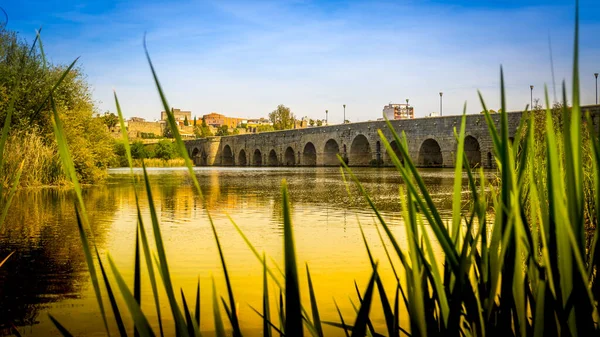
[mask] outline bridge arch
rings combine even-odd
[[[241,166],[246,166],[247,164],[247,160],[246,153],[244,149],[241,149],[238,156],[238,165]]]
[[[443,167],[443,158],[440,146],[438,142],[434,139],[428,137],[421,145],[418,156],[418,166],[425,167]]]
[[[199,162],[199,158],[196,158],[199,156],[200,150],[196,147],[194,147],[191,153],[191,158],[194,165],[200,165]]]
[[[279,164],[279,162],[276,151],[273,148],[269,153],[268,160],[267,162],[269,166],[278,166]]]
[[[258,149],[257,148],[254,152],[253,156],[252,165],[255,166],[262,166],[262,155],[260,150]]]
[[[313,143],[312,142],[308,142],[304,147],[304,149],[302,155],[302,165],[305,166],[316,166],[317,162],[317,154],[316,149]]]
[[[369,142],[367,138],[363,135],[359,133],[353,140],[350,147],[349,160],[349,164],[352,166],[368,166],[372,159],[371,151]]]
[[[290,146],[289,148],[288,146],[284,154],[284,166],[295,166],[296,161],[295,156],[295,154],[293,148]]]
[[[234,158],[233,153],[231,148],[228,144],[223,147],[221,162],[223,166],[233,166],[234,164]]]
[[[394,139],[390,144],[390,146],[393,152],[397,157],[400,161],[402,163],[404,163],[404,159],[401,151],[400,150],[400,146]],[[393,166],[394,164],[392,160],[392,156],[388,153],[386,148],[386,163],[387,165],[391,165]]]
[[[477,139],[470,135],[465,137],[464,145],[464,149],[468,162],[471,167],[478,167],[482,166],[482,159],[481,154],[480,145]]]
[[[340,163],[337,157],[337,154],[339,154],[340,150],[339,146],[336,140],[332,139],[329,139],[325,144],[324,148],[323,159],[323,165],[326,166],[336,166],[340,164]]]

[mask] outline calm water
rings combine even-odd
[[[272,261],[282,266],[282,220],[280,186],[283,177],[288,180],[304,304],[309,306],[304,263],[309,265],[319,303],[321,320],[339,321],[333,302],[334,297],[348,320],[352,321],[354,314],[349,297],[357,304],[353,280],[364,290],[371,271],[358,226],[360,221],[377,258],[382,261],[380,270],[393,295],[394,281],[375,228],[373,214],[356,191],[349,197],[338,168],[296,168],[290,169],[268,168],[198,168],[196,172],[215,221],[231,276],[243,330],[250,336],[261,334],[262,321],[248,306],[262,308],[262,267],[226,217],[230,215],[243,230],[259,251],[265,251]],[[47,316],[50,312],[75,335],[104,336],[104,329],[87,270],[76,225],[71,192],[53,189],[20,191],[13,201],[9,217],[0,234],[0,260],[14,250],[13,255],[0,270],[0,334],[9,334],[9,325],[14,324],[24,336],[56,335],[56,331]],[[176,290],[183,289],[189,302],[193,302],[198,279],[201,285],[202,330],[209,333],[213,328],[211,293],[211,276],[215,278],[219,295],[225,295],[226,290],[213,236],[199,198],[194,195],[186,169],[150,169],[151,184]],[[104,185],[85,188],[84,195],[97,246],[105,263],[108,253],[113,258],[127,282],[132,285],[136,220],[134,191],[127,174],[129,170],[111,170],[108,182]],[[405,230],[399,214],[398,189],[401,183],[397,173],[390,169],[355,169],[356,173],[392,227],[397,239],[405,243]],[[450,217],[453,170],[423,170],[423,175],[433,197],[446,218]],[[143,278],[142,307],[152,322],[156,322],[149,280]],[[384,323],[380,308],[373,307],[374,326],[383,327]],[[163,306],[165,332],[173,331],[167,308]],[[151,226],[144,193],[142,207],[147,229]],[[343,335],[341,330],[330,328],[326,331],[329,335]],[[276,306],[275,301],[272,306],[275,322]],[[120,303],[122,314],[128,310]]]

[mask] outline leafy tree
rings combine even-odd
[[[145,159],[150,157],[150,154],[148,150],[144,144],[140,141],[137,141],[132,143],[130,148],[131,150],[131,154],[133,159]]]
[[[111,133],[118,124],[119,120],[118,116],[113,113],[107,112],[101,117],[104,123],[108,128]]]
[[[187,118],[187,116],[185,116],[184,119],[184,126],[189,126],[189,122]]]
[[[204,118],[203,117],[201,125],[196,125],[194,128],[194,133],[197,138],[203,138],[213,136],[209,126],[206,123]]]
[[[197,124],[197,118],[198,117],[194,116],[193,124],[194,128]]]
[[[269,118],[273,124],[273,128],[276,130],[282,130],[291,129],[294,127],[294,123],[295,117],[291,110],[287,107],[282,104],[279,104],[276,109],[269,114]]]
[[[323,121],[321,120],[317,120],[316,122],[317,126],[322,126],[323,125]]]
[[[216,135],[217,136],[226,136],[230,134],[229,131],[228,126],[226,125],[222,125],[222,126],[218,128]]]
[[[154,158],[158,158],[160,159],[167,160],[179,157],[179,154],[174,143],[168,140],[163,139],[158,142],[155,147],[154,152]]]
[[[33,131],[47,144],[51,144],[52,150],[47,153],[49,157],[35,163],[36,167],[27,164],[27,169],[33,172],[46,172],[55,171],[51,159],[59,156],[53,131],[51,106],[45,98],[67,69],[67,65],[46,63],[36,47],[30,54],[31,45],[18,37],[17,33],[0,26],[0,124],[4,123],[10,98],[13,94],[17,77],[21,77],[16,97],[12,119],[11,131],[16,137],[12,137],[10,141],[17,145],[23,141],[19,137]],[[53,92],[53,99],[57,110],[63,122],[65,134],[69,145],[77,175],[82,182],[95,182],[106,176],[106,169],[114,160],[114,142],[103,119],[94,117],[98,111],[92,96],[91,89],[81,68],[76,66],[67,73],[62,82]],[[36,157],[39,153],[30,152],[36,149],[24,149],[13,159],[20,163],[23,159]],[[57,184],[65,175],[61,172],[44,184]],[[13,171],[0,172],[0,176],[13,176]],[[19,166],[6,163],[6,169]]]
[[[166,123],[164,123],[163,132],[163,137],[168,138],[173,138],[173,133],[170,126],[168,122]]]
[[[247,128],[247,123],[241,123],[240,126],[240,128],[245,129]]]
[[[310,126],[314,126],[315,124],[315,120],[311,119],[309,119],[309,124]]]
[[[232,134],[234,135],[238,135],[240,133],[239,128],[236,128],[234,129]]]

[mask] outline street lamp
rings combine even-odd
[[[343,124],[346,124],[345,112],[346,104],[343,104],[344,111],[343,120]]]
[[[326,125],[328,125],[328,110],[326,110]]]
[[[595,79],[595,83],[596,87],[595,90],[596,106],[598,103],[598,75],[599,75],[598,73],[594,73]]]
[[[440,98],[440,116],[442,116],[442,100],[443,92],[439,92]]]
[[[530,85],[530,110],[533,110],[532,98],[532,94],[534,86],[532,85]]]
[[[407,97],[406,102],[406,116],[404,117],[408,117],[409,113],[409,100]]]

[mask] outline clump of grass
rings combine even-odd
[[[372,274],[367,286],[360,294],[354,319],[344,319],[340,312],[340,322],[321,321],[315,293],[308,268],[307,273],[312,315],[308,314],[300,300],[300,287],[286,183],[282,182],[285,266],[275,273],[267,265],[265,256],[258,253],[238,226],[234,224],[263,267],[264,289],[263,312],[255,311],[263,318],[264,336],[271,336],[273,331],[286,336],[323,336],[322,323],[339,327],[348,336],[379,336],[370,319],[370,310],[374,301],[379,301],[383,310],[387,336],[589,336],[598,334],[598,249],[599,228],[596,222],[591,244],[586,248],[585,202],[600,203],[600,144],[589,116],[585,116],[585,129],[579,102],[578,69],[578,29],[576,25],[572,110],[563,112],[566,116],[561,138],[557,137],[547,101],[544,144],[547,156],[544,185],[535,176],[540,164],[535,162],[534,119],[524,114],[513,146],[509,138],[503,75],[501,70],[501,93],[502,111],[499,125],[495,125],[481,98],[501,178],[497,193],[487,194],[483,170],[471,171],[464,149],[466,119],[464,115],[459,129],[455,131],[457,147],[452,215],[451,221],[443,221],[408,151],[406,135],[397,133],[388,121],[388,125],[404,161],[400,160],[379,129],[381,140],[405,185],[399,190],[408,247],[401,247],[387,223],[360,182],[340,157],[344,176],[354,183],[376,216],[382,244],[395,273],[393,294],[388,294],[378,273],[378,263],[372,255],[367,240],[362,237],[372,266]],[[144,253],[154,296],[156,311],[160,309],[155,272],[161,278],[177,336],[200,336],[200,314],[197,295],[193,318],[183,294],[181,303],[177,301],[150,186],[144,166],[144,183],[149,206],[155,246],[150,250],[138,204],[138,227],[140,235],[136,239],[136,254]],[[55,132],[64,169],[74,186],[79,229],[98,303],[106,326],[108,319],[101,299],[92,252],[96,248],[87,241],[91,231],[87,223],[85,208],[58,114],[54,112]],[[217,336],[225,336],[225,324],[219,312],[223,308],[234,336],[243,336],[237,313],[234,292],[217,231],[207,209],[227,285],[227,299],[218,296],[213,284],[213,315]],[[109,257],[109,262],[120,293],[135,324],[136,333],[141,336],[156,335],[140,306],[140,283],[136,281],[132,292]],[[594,180],[592,200],[584,200],[582,161],[582,134],[591,133],[593,159],[591,164]],[[272,322],[266,278],[271,277],[280,289],[279,324]],[[176,127],[172,127],[177,146],[189,171],[197,193],[203,197],[191,163]],[[472,201],[466,210],[462,207],[461,192],[463,171],[467,176]],[[165,112],[170,110],[149,56],[148,60]],[[102,278],[110,299],[115,296],[109,278]],[[116,302],[111,301],[111,307],[117,322],[122,321]],[[444,254],[442,260],[437,260],[432,248],[438,245]],[[492,222],[486,214],[490,204],[497,211]],[[400,314],[409,317],[408,326],[400,326]],[[53,319],[60,332],[68,337],[66,328]],[[132,167],[131,150],[126,145],[128,163]],[[175,126],[173,114],[168,113],[168,124]],[[559,143],[564,149],[565,159],[558,154]],[[425,228],[427,224],[436,238],[430,238]],[[136,257],[135,274],[139,275],[140,263]],[[115,94],[115,100],[122,125],[122,114]],[[97,263],[103,271],[102,260],[98,255]],[[124,132],[124,144],[129,143]]]
[[[147,167],[185,167],[185,162],[183,158],[178,158],[166,160],[155,158],[148,159],[133,159],[133,167],[141,167],[145,165]]]

